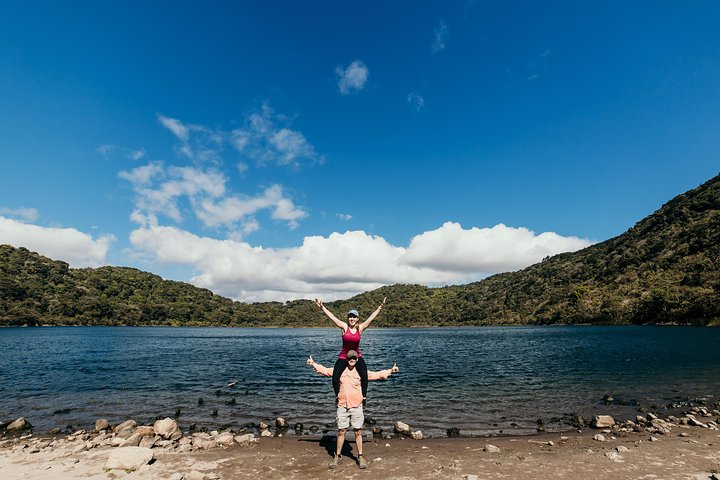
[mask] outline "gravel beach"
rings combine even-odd
[[[335,470],[328,470],[334,436],[306,436],[260,437],[248,443],[182,452],[177,449],[152,448],[153,460],[135,469],[108,469],[108,458],[119,450],[138,447],[113,447],[105,444],[87,450],[80,435],[70,441],[68,436],[4,439],[0,443],[0,476],[4,479],[170,479],[272,479],[382,478],[386,480],[415,479],[538,479],[561,478],[604,479],[711,479],[720,469],[720,431],[689,425],[673,425],[671,432],[662,435],[617,429],[591,429],[560,434],[543,434],[524,436],[414,439],[407,437],[367,438],[364,453],[370,464],[368,470],[360,470],[354,461],[355,443],[349,443],[343,463]]]

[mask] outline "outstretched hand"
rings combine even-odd
[[[392,374],[393,373],[395,373],[399,372],[399,368],[395,362],[391,369]]]
[[[314,302],[318,307],[322,309],[324,306],[323,302],[318,299],[315,299]]]
[[[312,365],[315,363],[313,359],[312,360],[312,356],[308,356],[310,357],[306,360],[307,365],[313,366]]]

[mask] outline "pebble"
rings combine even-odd
[[[601,434],[597,434],[592,438],[595,440],[600,442],[604,442],[606,441],[605,437]]]
[[[483,449],[486,452],[491,453],[495,453],[500,452],[500,448],[494,445],[490,444],[486,444]]]

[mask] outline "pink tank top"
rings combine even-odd
[[[358,353],[358,357],[362,356],[359,347],[361,337],[361,333],[358,327],[355,332],[356,333],[352,333],[349,327],[342,335],[343,344],[342,345],[342,349],[339,355],[340,359],[347,359],[347,352],[351,350],[356,350]]]

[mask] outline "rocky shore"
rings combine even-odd
[[[455,478],[469,480],[496,478],[571,478],[637,478],[720,479],[720,411],[703,407],[694,407],[682,414],[661,418],[651,412],[620,422],[607,415],[597,415],[588,422],[578,417],[578,429],[560,434],[494,437],[460,437],[458,429],[448,429],[448,438],[423,438],[422,432],[398,421],[390,434],[376,427],[367,429],[365,455],[370,461],[370,471],[389,479]],[[113,426],[105,419],[97,420],[93,429],[61,433],[57,431],[36,435],[26,418],[13,421],[0,422],[0,470],[2,479],[79,478],[102,479],[127,478],[186,480],[260,478],[331,478],[326,464],[334,448],[334,431],[287,435],[303,429],[301,424],[290,426],[285,418],[276,418],[273,426],[266,422],[222,431],[183,431],[174,419],[159,419],[151,425],[140,425],[132,419]],[[345,476],[354,477],[364,475],[354,464],[354,446],[351,442],[343,453],[348,459],[340,469]]]

